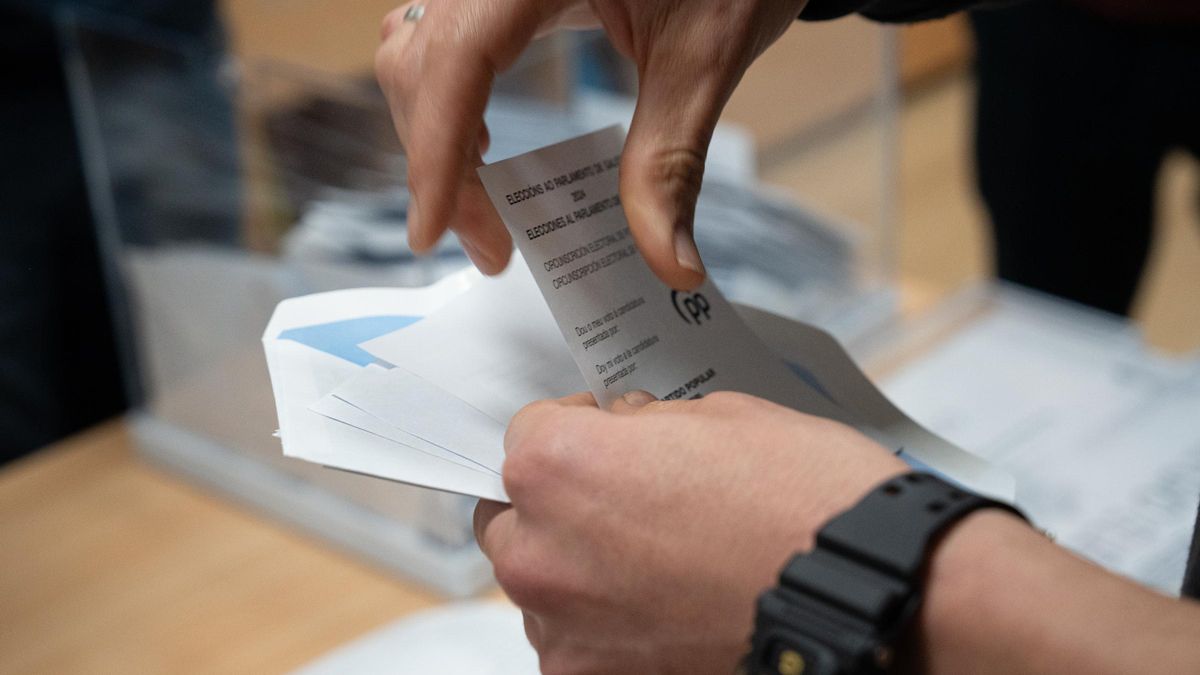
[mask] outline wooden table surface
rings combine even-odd
[[[292,669],[346,641],[402,615],[440,603],[439,597],[326,547],[316,541],[210,495],[146,464],[134,454],[124,424],[113,421],[0,469],[0,673],[273,673]]]
[[[114,420],[0,469],[0,673],[272,673],[290,671],[339,645],[403,615],[439,604],[443,599],[266,518],[213,496],[145,463],[135,455],[124,423]],[[902,313],[910,316],[935,303],[943,293],[926,283],[902,283]]]

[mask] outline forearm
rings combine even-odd
[[[1018,520],[998,511],[983,511],[972,516],[951,531],[936,549],[929,571],[927,597],[919,619],[912,658],[914,669],[931,674],[992,673],[1200,673],[1200,604],[1165,597],[1109,573],[1065,551]]]

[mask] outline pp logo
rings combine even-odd
[[[686,323],[699,326],[702,322],[711,320],[710,311],[710,304],[702,293],[687,293],[676,290],[672,290],[671,294],[672,302],[677,312]]]

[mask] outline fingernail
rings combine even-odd
[[[641,407],[657,400],[653,395],[643,390],[633,390],[623,394],[622,398],[625,403],[633,407]]]
[[[674,233],[674,247],[678,264],[682,267],[702,275],[706,274],[698,249],[690,233],[685,228],[677,228]]]

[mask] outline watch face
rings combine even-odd
[[[829,649],[802,636],[793,634],[778,640],[768,652],[767,663],[759,666],[766,666],[765,673],[772,675],[838,675],[838,665],[836,657]]]
[[[747,675],[880,675],[884,672],[876,657],[882,644],[870,625],[849,616],[839,616],[827,608],[818,607],[810,600],[788,589],[775,587],[760,596],[752,651],[746,662]]]
[[[779,675],[803,675],[806,670],[807,662],[803,655],[797,650],[788,646],[781,649],[775,657],[775,667]]]

